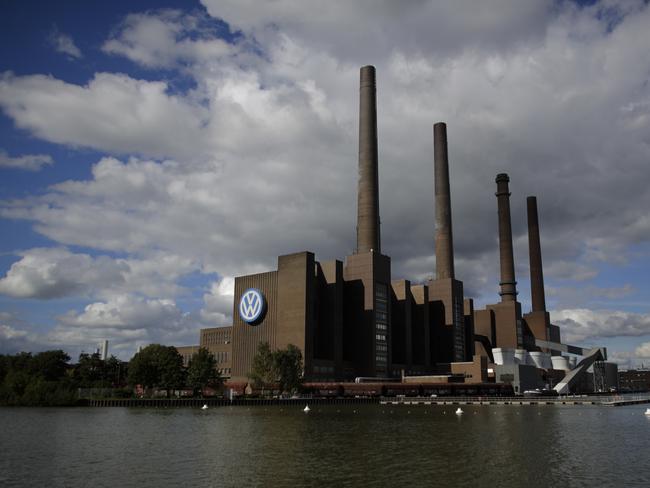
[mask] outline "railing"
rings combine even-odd
[[[605,404],[611,401],[612,396],[588,396],[584,395],[576,396],[540,396],[470,396],[455,397],[449,396],[425,397],[381,397],[381,402],[403,404],[437,404],[441,405],[466,404],[481,404],[485,405],[494,404],[513,404],[517,405],[536,404]]]

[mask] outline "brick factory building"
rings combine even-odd
[[[390,257],[382,253],[379,211],[378,160],[375,67],[365,66],[360,71],[360,98],[357,227],[356,251],[342,260],[319,262],[312,252],[305,251],[279,256],[275,270],[234,278],[233,326],[201,330],[200,345],[218,355],[219,367],[234,385],[246,383],[259,342],[267,341],[273,350],[295,344],[303,353],[305,380],[311,382],[346,382],[361,378],[389,379],[413,375],[461,374],[470,382],[485,382],[489,368],[494,382],[494,349],[517,350],[523,354],[545,354],[558,356],[560,352],[536,345],[536,340],[560,343],[559,328],[551,324],[545,303],[536,197],[527,198],[532,302],[532,312],[523,315],[517,296],[510,215],[509,176],[505,174],[496,175],[500,269],[500,302],[475,310],[472,298],[465,298],[463,284],[455,275],[446,123],[437,123],[433,125],[435,214],[431,211],[432,237],[436,254],[435,279],[417,285],[405,279],[393,279]],[[529,366],[534,366],[530,360],[520,359]]]

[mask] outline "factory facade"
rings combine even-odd
[[[357,241],[355,252],[341,260],[319,262],[312,252],[306,251],[279,256],[276,270],[234,278],[233,326],[201,330],[201,346],[222,354],[218,366],[233,384],[246,384],[260,342],[268,342],[272,349],[281,349],[292,343],[301,349],[303,355],[305,380],[310,382],[349,381],[361,378],[387,379],[412,375],[433,375],[455,371],[480,382],[486,379],[486,365],[498,365],[492,350],[517,350],[526,354],[548,355],[561,353],[536,345],[536,340],[560,343],[559,328],[551,324],[545,304],[536,197],[527,198],[532,301],[532,311],[524,315],[517,297],[510,216],[509,176],[505,174],[496,175],[500,269],[500,301],[475,310],[473,300],[464,296],[463,283],[455,275],[446,123],[437,123],[433,125],[435,214],[431,214],[436,256],[435,279],[417,284],[391,276],[391,258],[382,253],[379,210],[376,86],[374,66],[364,66],[360,72],[359,151],[358,170]],[[218,333],[229,336],[227,340],[210,343],[210,336]],[[517,375],[529,374],[518,370]]]

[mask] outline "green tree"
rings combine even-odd
[[[187,383],[193,390],[195,395],[199,391],[208,386],[218,386],[221,382],[221,378],[216,369],[216,361],[213,354],[204,348],[200,348],[190,359],[187,372]]]
[[[108,359],[104,361],[104,368],[105,378],[112,387],[120,387],[124,386],[127,372],[127,363],[121,361],[112,355]]]
[[[70,356],[62,350],[53,350],[39,353],[32,357],[30,364],[30,370],[33,375],[38,375],[46,381],[57,381],[65,375],[68,368],[68,361],[70,360]]]
[[[281,392],[296,390],[302,384],[303,372],[303,365],[302,354],[299,348],[293,344],[289,344],[286,349],[271,351],[269,344],[266,342],[261,342],[258,346],[257,352],[253,359],[253,364],[249,377],[257,385],[263,388],[274,384],[278,384]]]
[[[98,353],[91,354],[83,353],[79,357],[79,361],[75,366],[73,376],[78,387],[89,388],[115,388],[124,386],[127,371],[126,364],[113,356],[103,361]]]
[[[0,370],[0,404],[15,405],[34,405],[38,406],[55,405],[70,405],[75,403],[76,399],[74,386],[68,373],[69,369],[69,357],[63,350],[56,350],[42,352],[35,355],[23,352],[12,356],[0,356],[1,365]]]
[[[26,370],[19,370],[11,369],[6,375],[4,381],[2,391],[2,403],[10,405],[19,405],[22,401],[22,397],[33,378],[29,374]]]
[[[167,390],[167,397],[172,389],[183,387],[184,377],[183,362],[182,357],[173,346],[165,346],[158,344],[153,344],[146,347],[134,355],[129,364],[128,379],[130,385],[134,385],[139,384],[146,388],[162,388]]]
[[[274,355],[269,346],[268,342],[260,342],[255,356],[253,357],[252,368],[249,373],[249,377],[255,384],[263,389],[277,381],[277,372],[275,366]]]
[[[80,387],[87,388],[93,388],[102,386],[104,364],[98,353],[91,354],[81,353],[77,364],[74,371],[74,379]]]
[[[274,361],[279,385],[281,392],[291,392],[296,390],[301,386],[303,378],[303,361],[302,354],[299,348],[293,344],[289,344],[286,349],[279,350],[274,352]]]
[[[10,363],[9,360],[9,356],[1,355],[0,356],[0,385],[2,385],[4,381],[4,379],[9,370]]]

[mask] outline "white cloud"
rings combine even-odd
[[[50,43],[57,52],[64,54],[71,59],[79,59],[83,57],[81,50],[75,44],[71,36],[60,32],[55,28],[52,32],[49,38]]]
[[[172,299],[146,299],[125,295],[117,295],[108,300],[87,305],[82,312],[71,311],[59,317],[57,326],[48,334],[48,338],[55,343],[74,345],[93,343],[108,339],[113,347],[127,356],[135,352],[138,346],[157,342],[165,344],[178,345],[197,342],[200,325],[188,314],[180,310]]]
[[[567,309],[550,311],[552,324],[560,325],[563,343],[569,343],[579,345],[581,342],[596,339],[625,336],[630,337],[638,337],[650,334],[650,314],[644,314],[621,311],[615,311],[580,309]]]
[[[650,342],[645,342],[641,344],[635,349],[634,353],[637,358],[650,359]]]
[[[4,340],[14,340],[19,338],[23,338],[27,336],[27,332],[25,331],[19,330],[7,325],[0,324],[0,337]]]
[[[94,259],[88,255],[82,254],[73,254],[63,249],[51,248],[37,248],[23,254],[20,260],[12,264],[6,276],[0,279],[0,293],[14,297],[47,299],[60,297],[83,292],[88,287],[95,288],[109,286],[113,283],[123,281],[124,266],[119,266],[111,260],[106,258],[100,258]]]
[[[632,369],[642,367],[647,367],[650,356],[650,342],[644,342],[630,350],[624,350],[608,351],[608,360],[617,363],[620,369]]]
[[[224,277],[219,281],[212,283],[211,287],[209,292],[203,295],[204,306],[200,313],[202,319],[213,326],[224,325],[232,325],[232,315],[234,295],[234,277]]]
[[[95,162],[91,179],[58,183],[42,195],[0,203],[2,216],[33,221],[36,230],[59,244],[125,254],[123,281],[98,279],[94,293],[105,302],[112,296],[140,289],[152,299],[175,296],[178,277],[193,271],[231,276],[273,268],[276,255],[309,249],[320,259],[342,258],[354,249],[358,67],[372,62],[378,69],[378,110],[383,251],[392,257],[393,277],[419,281],[433,274],[433,184],[431,123],[447,120],[457,274],[470,294],[491,302],[497,299],[498,277],[494,175],[504,171],[511,174],[512,210],[518,278],[527,266],[524,196],[538,194],[543,249],[547,278],[586,289],[604,264],[624,264],[630,245],[650,243],[648,177],[650,106],[647,90],[650,55],[645,41],[650,25],[650,10],[644,3],[600,3],[584,9],[567,3],[491,1],[470,10],[460,3],[416,2],[397,6],[392,2],[322,4],[277,2],[272,5],[206,1],[209,13],[242,30],[234,44],[225,43],[201,15],[164,11],[129,16],[102,46],[105,52],[125,57],[145,68],[180,69],[197,84],[185,93],[177,93],[170,82],[137,80],[125,74],[98,73],[84,86],[41,75],[17,76],[6,72],[0,80],[0,107],[21,128],[47,141],[120,155]],[[226,294],[215,283],[205,297],[200,319],[222,324],[231,312]],[[601,319],[577,312],[565,315],[569,337],[585,338],[608,331]],[[27,294],[48,289],[48,274],[18,267],[2,280],[22,281]],[[644,327],[643,314],[618,320],[623,336]],[[169,258],[170,278],[148,271]],[[93,280],[74,276],[67,281],[75,291]],[[615,298],[618,291],[600,293]]]
[[[320,258],[341,257],[353,250],[356,158],[356,87],[361,56],[352,61],[312,41],[311,30],[291,27],[309,21],[298,11],[296,21],[278,19],[277,34],[259,56],[250,52],[244,62],[226,57],[214,63],[208,55],[189,68],[198,86],[186,94],[170,94],[166,83],[135,80],[125,75],[99,74],[84,87],[45,77],[6,75],[0,85],[0,103],[17,124],[52,142],[87,146],[116,153],[140,153],[154,158],[175,157],[175,162],[101,160],[94,168],[94,180],[60,184],[44,199],[10,203],[3,215],[33,219],[41,232],[62,243],[133,252],[152,247],[186,257],[190,252],[209,269],[228,276],[274,264],[274,255],[306,248],[316,251]],[[534,43],[516,43],[504,50],[498,43],[446,52],[408,49],[399,39],[375,61],[378,67],[380,174],[380,200],[384,249],[393,259],[395,276],[417,278],[431,274],[433,248],[431,219],[422,218],[422,210],[432,206],[431,122],[448,120],[456,256],[476,265],[464,267],[461,278],[469,283],[497,283],[493,179],[497,172],[510,172],[517,263],[526,267],[524,195],[538,194],[546,275],[587,282],[598,274],[598,257],[622,256],[628,243],[649,241],[650,230],[642,211],[650,202],[645,190],[647,149],[641,116],[650,110],[643,92],[633,88],[647,78],[648,50],[637,39],[650,18],[647,8],[626,17],[609,33],[592,10],[567,8],[543,19],[547,26]],[[114,50],[146,65],[162,35],[165,64],[179,63],[194,43],[212,39],[200,28],[198,38],[190,35],[195,17],[166,12],[130,16],[110,40]],[[223,17],[248,31],[260,23],[235,6],[224,4]],[[390,18],[384,4],[372,14]],[[613,160],[627,171],[609,172]],[[350,7],[353,19],[362,14],[358,7]],[[255,17],[275,19],[261,11]],[[635,195],[635,205],[630,205],[628,195]],[[519,20],[506,17],[506,26]],[[124,45],[147,54],[134,54]]]
[[[109,152],[128,153],[144,153],[159,157],[179,155],[188,155],[189,148],[194,147],[192,157],[202,157],[201,149],[206,147],[201,128],[205,121],[206,112],[197,101],[167,94],[168,86],[164,81],[152,82],[137,80],[121,74],[99,73],[85,86],[74,85],[45,75],[16,76],[11,73],[4,73],[0,78],[0,105],[14,120],[17,126],[51,142],[81,147],[90,147]]]
[[[63,248],[35,248],[20,253],[20,259],[12,264],[6,275],[0,279],[0,293],[11,297],[22,298],[51,299],[71,296],[104,297],[126,292],[151,296],[173,296],[183,291],[176,283],[180,277],[197,269],[197,264],[189,259],[169,254],[151,253],[147,258],[113,258],[106,256],[93,256],[82,253],[73,253]]]
[[[0,354],[12,354],[22,351],[38,351],[47,349],[51,349],[50,345],[43,342],[38,341],[37,336],[31,331],[27,322],[19,318],[15,313],[4,311],[0,311]]]
[[[186,345],[198,343],[199,330],[203,325],[188,313],[181,311],[173,300],[165,299],[148,299],[125,295],[116,295],[107,300],[90,303],[81,311],[72,310],[58,317],[53,328],[45,331],[42,325],[28,323],[9,313],[0,312],[0,353],[14,353],[21,350],[35,352],[60,348],[66,351],[75,360],[81,351],[92,352],[102,340],[109,340],[109,352],[124,360],[130,359],[139,346],[157,343],[172,345]]]
[[[190,315],[180,310],[172,300],[138,298],[131,296],[121,295],[102,302],[94,302],[86,306],[81,312],[71,311],[57,318],[57,325],[46,333],[32,334],[30,340],[33,345],[40,345],[40,349],[51,348],[55,346],[64,348],[74,358],[82,351],[92,351],[100,341],[108,340],[110,352],[123,359],[129,359],[136,352],[138,347],[154,343],[173,345],[196,344],[200,325]]]
[[[343,59],[358,59],[364,57],[372,62],[397,48],[413,52],[436,52],[457,50],[469,46],[505,47],[512,43],[542,36],[552,13],[552,1],[489,0],[478,3],[468,1],[450,2],[421,1],[396,3],[389,0],[364,0],[352,2],[319,2],[315,0],[299,1],[284,0],[261,4],[252,0],[202,0],[211,16],[222,18],[232,26],[258,39],[262,45],[268,44],[280,33],[299,39],[315,51],[328,50],[332,54]]]
[[[234,46],[220,39],[212,37],[213,32],[202,27],[206,22],[202,15],[196,14],[185,14],[177,10],[161,10],[156,12],[151,12],[128,15],[111,37],[102,46],[103,51],[110,54],[124,56],[139,64],[152,68],[168,68],[184,64],[202,62],[219,62],[222,58],[236,54],[237,50]]]
[[[15,157],[11,157],[4,151],[0,150],[0,168],[7,168],[20,169],[30,171],[39,171],[44,165],[52,165],[53,163],[51,156],[42,154],[28,154]]]

